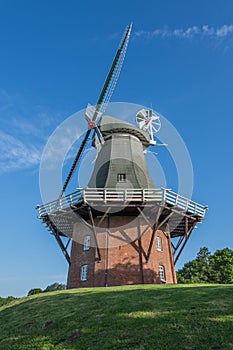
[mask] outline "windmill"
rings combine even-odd
[[[39,217],[56,239],[69,264],[68,283],[68,288],[146,283],[176,283],[175,265],[195,226],[204,219],[207,208],[166,188],[157,188],[150,175],[145,158],[145,153],[148,147],[157,145],[155,135],[162,125],[159,116],[151,109],[141,109],[136,114],[136,120],[138,127],[121,119],[103,114],[106,108],[119,76],[127,48],[132,27],[132,24],[127,26],[95,107],[88,105],[84,116],[88,124],[87,129],[62,189],[59,198],[49,203],[38,206]],[[74,172],[81,164],[82,157],[90,139],[97,153],[93,171],[86,188],[77,189],[73,193],[65,194],[67,187]],[[69,253],[69,244],[72,248]],[[68,240],[65,245],[64,239]]]

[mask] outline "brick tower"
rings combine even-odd
[[[85,114],[85,118],[88,123],[88,129],[83,138],[80,146],[59,197],[52,202],[38,206],[39,217],[55,237],[69,265],[68,280],[67,284],[68,288],[150,283],[176,283],[175,265],[195,226],[203,220],[205,216],[206,208],[165,188],[157,188],[149,173],[144,155],[147,148],[156,144],[154,133],[160,126],[159,117],[150,110],[144,109],[138,112],[136,120],[139,127],[125,121],[107,116],[100,116],[108,102],[119,75],[127,47],[132,25],[126,27],[126,29],[101,93],[95,107],[88,107]],[[86,188],[76,190],[69,194],[65,194],[69,182],[78,164],[82,166],[81,159],[87,145],[97,148],[97,156],[93,172]]]

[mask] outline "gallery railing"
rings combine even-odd
[[[129,189],[83,188],[76,191],[61,198],[37,207],[39,213],[39,217],[57,212],[82,202],[85,204],[94,204],[101,203],[105,204],[134,202],[145,203],[155,202],[168,205],[199,216],[204,219],[207,207],[197,203],[174,192],[167,188],[151,189]]]

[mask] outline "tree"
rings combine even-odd
[[[28,297],[29,296],[41,293],[43,292],[41,288],[33,288],[35,289],[31,289],[28,293]]]
[[[66,289],[66,285],[64,284],[58,283],[56,282],[46,287],[47,288],[43,291],[45,292],[54,291],[64,290]]]
[[[233,251],[228,248],[221,250],[217,250],[212,256],[207,247],[201,247],[195,259],[185,264],[183,268],[177,271],[177,277],[178,283],[233,283]]]
[[[43,290],[40,288],[36,288],[32,289],[28,292],[28,296],[45,292],[54,291],[64,290],[66,289],[66,285],[65,284],[61,284],[61,283],[56,282],[48,286]]]
[[[183,268],[177,271],[177,277],[178,283],[205,283],[209,282],[209,261],[211,253],[210,252],[207,247],[201,247],[197,255],[196,259],[193,260],[185,264]]]
[[[196,260],[200,262],[202,262],[207,264],[209,263],[209,259],[211,255],[211,254],[208,248],[206,247],[201,247],[198,253],[197,252],[197,256]]]
[[[230,248],[226,248],[222,250],[217,250],[210,258],[210,282],[213,283],[222,283],[224,284],[233,283],[233,252]]]

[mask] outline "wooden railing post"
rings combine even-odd
[[[197,207],[197,203],[195,203],[194,208],[194,214],[196,214]]]
[[[166,191],[168,191],[164,188],[162,188],[163,192],[163,197],[162,195],[163,201],[164,203],[166,200]]]

